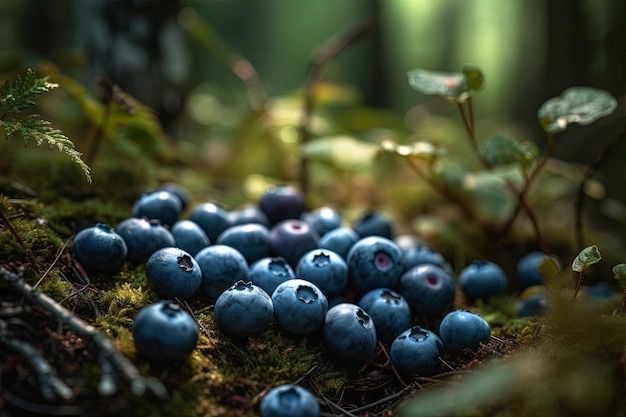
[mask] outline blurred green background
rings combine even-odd
[[[532,140],[545,150],[545,137],[535,117],[540,104],[571,86],[588,85],[607,90],[619,100],[617,112],[587,128],[570,128],[557,139],[556,158],[575,165],[553,168],[570,183],[557,183],[564,193],[575,192],[575,182],[585,168],[576,164],[594,161],[608,144],[618,141],[624,125],[626,4],[619,0],[315,0],[204,0],[119,1],[97,0],[5,0],[0,3],[0,71],[6,78],[28,67],[51,61],[61,74],[74,78],[97,97],[96,80],[104,76],[146,105],[154,109],[174,150],[153,160],[203,174],[212,191],[224,191],[227,205],[235,206],[254,199],[268,182],[298,182],[303,103],[301,93],[313,55],[327,41],[369,18],[376,22],[369,32],[327,62],[317,83],[316,105],[309,131],[312,138],[343,137],[346,151],[339,154],[321,144],[311,151],[315,158],[310,167],[313,189],[312,206],[327,203],[359,209],[383,207],[404,221],[431,210],[432,193],[398,159],[374,158],[366,145],[389,139],[402,144],[425,138],[445,146],[462,157],[468,149],[455,107],[442,100],[421,95],[407,85],[406,71],[415,68],[457,72],[466,62],[480,66],[486,75],[486,88],[478,94],[474,102],[479,140],[500,131],[522,140]],[[588,208],[595,225],[613,231],[626,229],[626,202],[622,192],[626,174],[626,149],[622,140],[600,166],[588,195],[598,203]],[[41,108],[84,151],[91,134],[77,105],[57,94],[57,101]],[[557,208],[571,220],[571,199]],[[158,181],[181,179],[171,172],[158,174]],[[226,192],[240,188],[240,196]],[[186,186],[198,185],[188,178]]]

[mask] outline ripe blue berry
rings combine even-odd
[[[408,302],[414,315],[421,316],[437,316],[449,308],[454,299],[456,291],[456,287],[454,279],[449,272],[438,266],[431,264],[423,264],[412,268],[403,274],[398,285],[397,290]]]
[[[122,237],[107,225],[99,223],[97,225],[82,230],[74,237],[73,244],[73,252],[76,258],[87,272],[117,272],[125,261],[127,254],[127,247]]]
[[[286,220],[274,225],[270,231],[270,250],[271,256],[280,256],[284,258],[292,268],[295,268],[301,256],[307,252],[318,247],[319,237],[309,224],[301,220]]]
[[[158,186],[156,191],[167,191],[177,196],[181,203],[181,207],[183,211],[185,210],[188,205],[189,201],[189,196],[187,191],[180,185],[176,183],[172,182],[167,182]]]
[[[245,258],[249,265],[258,260],[270,256],[270,235],[267,227],[257,223],[245,224],[232,226],[223,231],[218,237],[215,243],[232,247],[238,250]]]
[[[196,205],[189,214],[189,220],[190,220],[198,224],[205,232],[210,242],[215,242],[220,233],[221,233],[231,225],[227,211],[217,204],[210,202],[207,202]]]
[[[326,296],[311,282],[301,279],[294,279],[283,282],[276,288],[271,297],[274,308],[274,316],[280,328],[286,332],[298,335],[304,335],[312,333],[317,330],[324,324],[325,318],[328,308],[328,302]]]
[[[521,302],[518,304],[516,312],[519,317],[544,316],[549,309],[550,305],[550,301],[548,295],[545,291],[537,291],[523,298]]]
[[[261,195],[258,202],[260,210],[264,212],[272,226],[282,221],[290,219],[300,219],[305,209],[304,196],[300,191],[293,187],[286,185],[274,186],[272,185]]]
[[[516,275],[523,288],[544,284],[544,278],[537,268],[546,256],[550,256],[560,269],[561,266],[559,261],[556,257],[540,251],[533,251],[528,253],[521,258],[519,260],[516,267]]]
[[[271,226],[269,220],[266,215],[262,212],[258,206],[254,205],[248,205],[229,212],[228,217],[231,225],[249,224],[253,223],[260,224],[267,227],[269,229]]]
[[[393,239],[394,231],[393,224],[389,218],[383,214],[378,212],[368,212],[356,220],[352,227],[357,234],[362,238],[370,236],[380,236],[389,239]]]
[[[507,276],[503,269],[498,265],[490,261],[478,260],[463,268],[459,274],[459,283],[463,292],[471,303],[479,299],[485,301],[492,297],[504,294],[507,284]]]
[[[444,349],[441,339],[434,333],[419,326],[415,326],[404,331],[396,338],[393,341],[389,352],[391,361],[399,372],[405,374],[417,374],[421,376],[430,376],[436,373],[439,363],[439,359],[443,353]]]
[[[164,299],[175,299],[173,298],[185,299],[189,298],[195,294],[199,288],[202,281],[202,273],[198,264],[192,256],[184,250],[173,247],[167,247],[158,250],[146,261],[146,277],[149,285],[159,298]]]
[[[245,337],[259,334],[266,330],[273,319],[273,304],[271,298],[264,290],[250,282],[238,281],[235,284],[223,292],[217,299],[214,306],[215,320],[224,332],[233,336],[240,337]]]
[[[191,255],[194,256],[201,250],[210,245],[208,237],[202,228],[196,223],[190,220],[179,220],[171,227],[171,232],[175,239],[176,246],[186,251]]]
[[[404,266],[402,262],[402,253],[399,247],[392,241],[386,238],[378,236],[371,236],[359,240],[353,245],[348,254],[347,260],[350,284],[359,291],[363,292],[378,288],[391,288],[395,287],[404,271]]]
[[[405,299],[398,293],[386,288],[378,288],[368,292],[359,300],[358,305],[364,309],[373,320],[376,326],[377,334],[378,339],[389,344],[402,332],[410,327],[412,317],[410,307]]]
[[[144,263],[155,251],[164,247],[171,247],[176,245],[174,237],[170,231],[160,224],[158,220],[150,220],[143,218],[130,217],[119,223],[116,229],[117,233],[124,239],[128,250],[127,256],[127,260],[135,264]]]
[[[273,294],[273,293],[278,285],[290,279],[295,279],[296,277],[294,272],[284,258],[280,257],[266,257],[255,262],[250,266],[249,275],[249,280],[263,289],[269,294]]]
[[[403,251],[403,262],[407,271],[415,266],[423,264],[433,264],[442,267],[442,268],[446,266],[446,260],[442,255],[426,245],[421,245],[416,247],[404,250]]]
[[[298,278],[304,279],[313,283],[328,297],[332,297],[341,293],[346,286],[348,281],[348,268],[344,259],[336,253],[326,249],[315,249],[308,252],[301,257],[296,266],[295,273]]]
[[[481,344],[487,344],[490,340],[490,326],[485,320],[476,314],[462,310],[458,310],[447,313],[442,320],[439,327],[439,335],[447,351],[454,355],[459,355],[466,349],[476,350]]]
[[[249,277],[249,269],[246,260],[240,252],[230,246],[222,245],[212,245],[205,248],[198,253],[195,258],[202,272],[202,279],[201,288],[204,293],[211,298],[216,299],[226,289],[230,287],[239,280],[248,281]]]
[[[341,226],[342,222],[342,218],[338,211],[330,207],[321,207],[311,211],[303,213],[301,219],[310,224],[320,237],[324,235],[328,232]]]
[[[267,392],[261,401],[259,411],[261,417],[320,417],[320,406],[315,396],[309,391],[299,385],[291,384],[285,384],[273,388]]]
[[[372,358],[376,350],[377,342],[376,331],[374,323],[370,316],[361,308],[355,304],[347,303],[341,303],[329,309],[326,315],[323,331],[323,341],[330,356],[341,362],[350,363],[362,363]]]
[[[134,340],[134,345],[139,353],[151,360],[164,362],[183,359],[189,355],[196,346],[199,332],[195,320],[177,304],[170,301],[163,300],[140,309],[136,316],[131,330]]]
[[[324,249],[328,249],[338,254],[345,260],[351,248],[360,238],[356,232],[350,228],[346,227],[339,227],[328,232],[320,238],[318,246]]]
[[[131,215],[138,218],[145,217],[151,220],[156,219],[163,225],[168,227],[172,225],[178,220],[182,210],[182,204],[179,196],[168,191],[155,191],[142,196],[134,203],[131,211]]]

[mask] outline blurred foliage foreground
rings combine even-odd
[[[454,74],[416,70],[409,72],[409,84],[419,92],[446,98],[413,110],[410,133],[395,116],[359,105],[357,94],[349,87],[317,80],[308,91],[267,100],[262,108],[241,112],[219,103],[204,85],[189,98],[189,115],[204,122],[184,124],[184,139],[173,141],[165,137],[151,111],[107,81],[98,84],[96,94],[47,63],[38,70],[48,78],[27,75],[4,84],[1,123],[7,138],[0,153],[0,267],[23,275],[25,281],[113,339],[114,346],[144,374],[159,378],[170,393],[164,400],[147,391],[142,397],[122,378],[114,384],[118,392],[105,397],[95,386],[106,371],[92,353],[93,346],[36,304],[25,302],[6,282],[0,282],[0,312],[2,351],[0,410],[1,415],[102,415],[253,416],[265,391],[280,383],[296,382],[311,389],[320,400],[324,415],[400,416],[580,416],[625,415],[626,322],[619,311],[622,279],[614,280],[610,267],[624,261],[623,238],[587,227],[579,192],[594,174],[593,167],[582,167],[553,158],[554,137],[573,123],[584,125],[613,113],[616,103],[608,93],[585,87],[568,90],[539,109],[539,121],[547,136],[544,156],[533,142],[505,133],[479,139],[480,125],[473,120],[474,94],[483,88],[483,73],[473,66]],[[328,358],[318,335],[302,338],[287,336],[274,327],[257,337],[238,341],[222,335],[213,318],[213,301],[199,295],[183,305],[196,318],[202,333],[194,353],[183,363],[151,364],[136,354],[129,329],[136,311],[157,299],[146,284],[143,266],[125,266],[119,274],[87,276],[71,256],[71,238],[78,230],[97,222],[115,225],[128,216],[135,198],[164,182],[176,182],[188,190],[192,204],[215,200],[230,210],[255,202],[267,185],[284,182],[297,184],[306,191],[310,209],[329,204],[341,212],[347,225],[369,209],[384,212],[394,220],[397,234],[413,234],[442,253],[456,272],[475,259],[488,259],[500,263],[510,276],[509,296],[470,306],[459,294],[454,307],[479,312],[492,326],[493,341],[477,351],[446,359],[448,371],[430,378],[399,376],[391,365],[382,343],[374,359],[360,367],[347,367]],[[556,254],[565,266],[562,271],[546,261],[542,266],[552,307],[545,317],[518,318],[515,304],[524,296],[515,279],[516,259],[533,248]],[[39,350],[72,391],[50,396],[39,390],[43,382],[34,377],[24,356],[4,348],[19,339]],[[586,292],[574,295],[576,279],[582,284],[606,282],[614,291],[600,302]],[[35,95],[38,109],[73,138],[73,142],[31,112]],[[50,144],[62,152],[27,148],[16,136]],[[606,257],[590,259],[582,244],[593,239]],[[433,111],[448,107],[459,112],[454,119]],[[29,100],[11,104],[11,98],[20,94]],[[84,150],[84,163],[73,148]],[[435,319],[425,325],[437,328]]]

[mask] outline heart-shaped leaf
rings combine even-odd
[[[405,157],[410,157],[427,161],[431,161],[435,159],[439,156],[445,154],[445,150],[429,142],[423,141],[419,141],[409,145],[404,145],[398,144],[390,140],[386,140],[381,143],[381,149],[384,151],[396,154]]]
[[[572,264],[572,269],[577,272],[583,272],[590,266],[596,263],[602,259],[601,255],[597,246],[596,245],[592,245],[582,250],[579,254],[574,260]]]
[[[614,278],[619,282],[622,287],[626,289],[626,264],[624,263],[620,263],[622,264],[615,265],[612,270],[614,274]]]
[[[538,111],[538,118],[543,129],[548,133],[552,134],[564,131],[570,123],[575,123],[586,125],[590,124],[599,118],[609,115],[614,111],[617,105],[616,99],[609,93],[605,91],[591,87],[570,87],[563,92],[559,97],[555,97],[548,100],[542,105]]]
[[[490,164],[494,166],[515,163],[519,163],[524,169],[528,167],[538,154],[538,148],[533,142],[527,141],[522,142],[500,135],[495,135],[483,142],[479,150],[482,157]]]

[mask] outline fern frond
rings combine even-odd
[[[20,135],[27,144],[32,137],[40,147],[45,142],[52,148],[57,148],[59,151],[68,155],[70,159],[80,167],[89,182],[91,182],[90,168],[86,164],[81,158],[81,153],[76,150],[72,141],[59,130],[53,128],[49,122],[41,119],[36,115],[31,115],[19,118],[18,117],[6,120],[0,120],[0,126],[3,127],[7,136]]]
[[[35,104],[31,99],[35,96],[47,92],[54,88],[58,87],[58,85],[47,81],[48,77],[39,77],[35,71],[28,68],[24,76],[17,75],[15,79],[6,81],[0,87],[0,114],[4,115],[9,114],[16,114]]]

